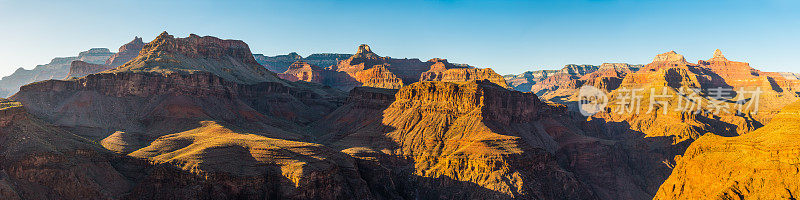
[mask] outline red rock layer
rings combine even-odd
[[[270,72],[256,62],[246,43],[238,40],[225,40],[208,36],[202,37],[192,34],[186,38],[177,38],[164,32],[150,42],[146,44],[138,57],[117,68],[105,73],[124,72],[141,72],[165,74],[174,73],[190,74],[197,72],[209,72],[228,80],[236,82],[250,84],[267,81],[272,82],[282,82],[274,73]]]
[[[432,63],[430,69],[420,75],[420,81],[433,81],[456,82],[460,82],[478,80],[488,80],[505,88],[510,88],[506,83],[504,78],[489,68],[485,69],[479,69],[466,66],[457,66],[446,61],[446,59],[440,59],[436,58],[428,61],[427,63]]]
[[[800,121],[800,102],[795,102],[782,110],[769,124],[749,134],[733,137],[724,137],[708,134],[695,141],[682,156],[675,157],[677,164],[669,177],[660,188],[654,199],[700,199],[704,198],[725,199],[793,199],[800,190],[800,184],[796,181],[800,176],[797,165],[800,161],[800,149],[798,145],[800,138],[798,132]]]
[[[303,61],[299,61],[292,63],[286,71],[278,75],[280,78],[291,81],[302,81],[318,83],[322,83],[323,75],[322,69],[317,66],[309,64]]]
[[[543,94],[552,91],[556,90],[562,86],[567,84],[573,80],[579,79],[583,76],[598,70],[598,66],[588,65],[568,65],[556,73],[551,75],[547,78],[537,83],[531,87],[531,92],[539,94]]]
[[[371,51],[370,47],[366,45],[361,45],[355,54],[346,60],[342,60],[336,65],[329,68],[331,70],[345,72],[350,75],[353,79],[365,86],[398,89],[404,85],[423,80],[426,81],[450,81],[454,82],[461,81],[481,80],[486,79],[504,87],[508,87],[503,78],[490,69],[475,69],[469,66],[449,63],[444,59],[435,58],[423,63],[417,59],[395,59],[387,57],[381,57]]]

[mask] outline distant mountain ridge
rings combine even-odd
[[[66,77],[67,78],[83,77],[89,74],[97,73],[115,68],[131,60],[137,56],[144,46],[141,38],[135,37],[132,41],[123,45],[119,49],[119,51],[107,59],[104,64],[89,63],[82,61],[74,61],[71,63],[69,72]]]
[[[604,63],[600,65],[567,65],[563,69],[528,72],[518,75],[500,76],[491,69],[451,63],[446,59],[398,59],[379,55],[367,45],[360,45],[354,54],[313,54],[305,58],[296,54],[259,58],[244,41],[197,35],[177,37],[164,32],[145,45],[138,37],[104,60],[102,49],[79,54],[87,61],[65,59],[60,61],[71,63],[68,77],[27,83],[8,99],[0,99],[0,199],[603,199],[796,198],[800,184],[796,184],[800,137],[796,134],[800,117],[800,82],[787,73],[761,72],[748,63],[729,60],[717,49],[709,59],[691,63],[675,51],[657,54],[649,64]],[[609,101],[594,113],[576,113],[585,97],[579,94],[584,85],[594,89]],[[712,103],[731,108],[757,101],[741,90],[761,89],[760,104],[733,112],[713,112]],[[734,93],[717,98],[709,94],[714,89],[731,89]],[[700,104],[696,111],[679,108],[689,102]],[[276,67],[287,67],[281,72],[274,72]],[[120,66],[106,65],[122,61]]]
[[[304,58],[298,54],[293,52],[286,55],[268,56],[261,54],[253,54],[257,62],[265,67],[269,70],[276,73],[281,73],[286,72],[293,63],[301,60],[312,65],[326,67],[336,64],[339,60],[343,60],[349,58],[352,54],[323,53],[312,54]]]
[[[78,56],[70,57],[61,57],[52,59],[50,63],[43,65],[39,65],[30,70],[19,68],[12,74],[1,79],[0,80],[0,96],[5,97],[9,96],[17,92],[21,86],[32,82],[53,79],[63,79],[69,72],[70,66],[73,61],[81,61],[93,64],[104,64],[108,58],[114,54],[106,48],[93,48],[87,51],[80,52]]]

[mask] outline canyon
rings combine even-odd
[[[146,44],[138,37],[119,48],[118,54],[97,48],[40,68],[58,68],[64,75],[50,74],[45,79],[21,84],[18,92],[0,102],[0,199],[692,199],[795,198],[798,153],[794,135],[800,108],[800,82],[790,74],[758,71],[747,63],[728,60],[719,49],[709,59],[691,63],[675,51],[657,54],[649,64],[605,63],[598,65],[568,65],[560,70],[529,71],[519,75],[499,75],[491,69],[453,63],[439,57],[424,61],[379,56],[367,45],[360,45],[354,54],[326,54],[266,56],[252,53],[246,42],[192,34],[183,38],[163,32]],[[608,96],[607,106],[595,113],[582,116],[580,90],[590,86]],[[742,92],[760,88],[759,104],[736,112],[717,112],[707,106],[681,111],[679,102],[691,101],[703,105],[717,104],[731,108],[755,102],[755,97]],[[641,107],[631,107],[625,98],[632,91],[641,90]],[[720,87],[734,92],[716,98],[709,92]]]

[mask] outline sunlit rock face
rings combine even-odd
[[[683,156],[676,157],[677,164],[669,177],[660,188],[655,199],[691,199],[706,198],[729,199],[792,199],[800,190],[800,186],[796,180],[800,178],[797,173],[798,153],[800,149],[797,144],[800,138],[797,134],[800,122],[800,103],[795,103],[785,107],[769,124],[762,128],[745,135],[733,137],[722,137],[709,134],[700,138],[692,144]]]
[[[369,199],[373,197],[360,177],[351,158],[341,153],[307,141],[302,127],[336,108],[345,97],[340,91],[319,85],[301,82],[285,82],[256,63],[244,42],[192,35],[187,38],[177,38],[164,33],[144,47],[141,54],[121,67],[112,70],[67,80],[49,80],[24,86],[21,92],[12,97],[44,120],[99,143],[94,151],[115,153],[131,161],[114,161],[111,165],[126,177],[133,177],[130,184],[115,194],[126,198],[224,198],[245,197],[249,198],[322,199]],[[212,194],[201,192],[210,190],[220,191]],[[75,192],[92,192],[77,188]]]
[[[315,54],[304,59],[296,54],[273,60],[287,63],[280,73],[269,71],[242,41],[195,35],[181,38],[164,33],[145,45],[138,38],[120,48],[120,52],[100,64],[102,49],[84,53],[85,61],[73,61],[69,79],[36,82],[22,86],[20,92],[0,102],[0,199],[638,199],[755,198],[793,198],[798,187],[791,182],[796,171],[792,132],[797,120],[797,103],[786,107],[780,114],[771,112],[795,100],[796,83],[785,74],[761,72],[744,63],[729,60],[717,50],[711,59],[691,64],[674,51],[658,55],[646,66],[611,62],[600,65],[568,65],[563,70],[532,72],[504,79],[489,69],[482,69],[437,58],[426,61],[381,57],[365,44],[352,55]],[[674,108],[676,99],[666,100],[671,106],[656,106],[648,112],[652,88],[674,97],[683,87],[746,89],[753,86],[766,87],[759,114],[747,109],[744,113],[684,112]],[[570,105],[581,86],[592,86],[611,97],[608,106],[591,116],[580,116]],[[644,89],[642,107],[626,112],[620,101],[627,89]],[[107,63],[119,62],[140,46],[140,50],[128,61],[116,67]],[[510,87],[535,88],[542,94],[514,91]],[[699,98],[702,103],[712,102],[711,98]],[[724,105],[735,106],[732,99]]]
[[[359,83],[352,86],[363,86],[393,89],[398,89],[403,86],[419,81],[439,81],[454,82],[478,80],[489,80],[504,87],[508,87],[504,80],[501,76],[490,69],[478,69],[467,65],[450,63],[446,60],[437,58],[424,62],[417,59],[398,59],[378,56],[368,45],[361,44],[354,55],[347,59],[340,61],[335,65],[327,68],[327,69],[346,73]],[[351,88],[345,88],[346,91]]]
[[[558,112],[541,103],[534,94],[511,91],[485,80],[458,83],[438,82],[418,82],[402,87],[398,91],[356,88],[351,93],[350,103],[346,104],[318,122],[315,127],[329,133],[321,136],[323,142],[359,159],[360,164],[374,173],[385,173],[383,169],[371,167],[383,166],[406,173],[415,179],[422,198],[522,198],[596,198],[589,188],[570,173],[564,173],[553,154],[559,147],[550,134],[560,134],[554,128],[551,132],[535,130],[545,130],[540,123],[550,122],[549,114],[557,115]]]
[[[319,66],[324,68],[329,66],[334,65],[340,60],[344,60],[352,56],[351,54],[322,53],[312,54],[304,58],[298,54],[293,52],[286,55],[268,56],[261,54],[253,54],[257,62],[265,67],[269,70],[276,73],[282,73],[289,69],[293,63],[301,60],[312,65]]]

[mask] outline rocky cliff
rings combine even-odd
[[[184,74],[192,74],[196,72],[208,72],[234,82],[251,84],[261,82],[282,82],[275,74],[265,69],[255,61],[248,47],[244,42],[237,40],[223,40],[208,36],[201,37],[193,34],[186,38],[176,38],[165,31],[152,41],[144,46],[139,56],[117,68],[103,73],[133,72],[140,73],[169,74],[173,73]]]
[[[50,63],[43,65],[39,65],[29,70],[21,68],[17,69],[14,73],[1,79],[0,80],[0,96],[5,97],[12,95],[18,91],[20,86],[33,82],[52,79],[63,79],[69,72],[71,63],[74,61],[81,61],[94,64],[102,64],[113,54],[107,48],[95,48],[82,52],[77,56],[73,57],[53,58]]]
[[[527,71],[521,74],[515,75],[505,75],[503,76],[506,82],[517,91],[527,92],[531,92],[531,87],[538,82],[541,81],[558,72],[560,70],[539,70],[537,71]]]
[[[48,123],[26,112],[20,103],[4,100],[0,102],[0,144],[0,178],[0,199],[110,199],[121,198],[125,192],[133,186],[127,179],[112,166],[109,153],[91,144],[90,141]]]
[[[421,198],[490,198],[494,199],[527,198],[545,199],[560,198],[596,198],[591,190],[573,175],[562,170],[550,152],[555,150],[558,145],[547,132],[539,132],[531,125],[526,129],[515,125],[532,123],[541,120],[541,114],[548,110],[533,94],[510,91],[488,81],[473,81],[460,83],[434,82],[419,82],[403,87],[392,96],[393,91],[365,91],[355,88],[351,95],[365,96],[373,101],[362,102],[361,98],[351,98],[354,103],[344,105],[315,125],[330,133],[321,137],[323,142],[359,159],[360,166],[373,173],[381,174],[397,171],[399,177],[389,178],[397,183],[387,186],[376,186],[403,196],[403,191],[398,189],[415,185]],[[408,177],[412,177],[411,183],[407,183]]]
[[[538,82],[531,87],[531,91],[539,95],[542,95],[549,92],[557,90],[563,85],[570,82],[570,81],[579,79],[585,75],[596,71],[600,67],[593,65],[566,65],[565,67],[541,81]]]
[[[505,88],[511,88],[506,83],[502,76],[496,73],[490,68],[482,69],[474,68],[470,66],[452,64],[445,59],[434,58],[426,62],[430,65],[430,70],[422,73],[419,81],[433,81],[456,82],[460,82],[478,80],[488,80]]]
[[[118,189],[124,198],[249,198],[320,199],[373,199],[350,157],[326,147],[302,141],[308,140],[302,127],[334,109],[344,97],[339,91],[319,85],[301,82],[292,83],[281,81],[254,61],[245,43],[237,41],[195,36],[176,38],[163,33],[144,48],[141,54],[130,62],[115,70],[67,80],[50,80],[23,86],[21,92],[13,96],[35,115],[81,137],[100,142],[102,148],[96,152],[113,152],[128,160],[113,163],[115,168],[123,174],[132,187]],[[77,189],[77,193],[91,190]],[[218,191],[213,193],[206,193],[201,191]]]
[[[139,53],[145,45],[140,37],[135,37],[132,41],[128,43],[121,46],[118,50],[118,52],[106,60],[104,64],[110,66],[115,67],[120,66],[138,56]]]
[[[268,56],[261,54],[253,54],[257,62],[265,67],[269,70],[276,73],[282,73],[289,69],[291,64],[301,60],[312,65],[319,66],[324,68],[329,66],[334,65],[340,60],[344,60],[352,56],[351,54],[320,53],[316,54],[312,54],[304,58],[298,54],[293,52],[286,55]]]
[[[443,81],[454,82],[463,81],[482,80],[486,79],[504,87],[508,87],[503,78],[490,69],[477,69],[467,65],[450,63],[445,59],[434,58],[424,63],[418,59],[396,59],[388,57],[382,57],[373,52],[368,45],[362,44],[354,55],[347,59],[340,61],[335,65],[328,68],[330,70],[344,72],[350,75],[353,79],[361,84],[356,86],[364,86],[397,89],[405,85],[420,81]],[[351,88],[345,88],[346,91]]]
[[[331,70],[324,69],[312,64],[310,64],[302,60],[300,60],[292,64],[285,72],[278,74],[278,77],[285,80],[292,81],[300,81],[323,84],[337,89],[344,90],[360,85],[360,83],[354,80],[352,77],[345,73]]]
[[[84,62],[85,61],[75,60],[77,61],[73,61],[70,65],[69,73],[67,74],[66,79],[78,77],[82,77],[90,74],[97,73],[108,70],[112,69],[115,67],[109,65],[101,64],[95,64]]]
[[[675,158],[677,164],[669,177],[660,188],[655,199],[694,199],[703,198],[726,199],[794,199],[800,190],[798,183],[798,170],[797,166],[800,149],[797,144],[799,142],[797,132],[800,121],[800,103],[796,102],[784,108],[769,124],[762,128],[745,135],[734,137],[724,137],[713,135],[706,135],[695,141],[683,155]]]

